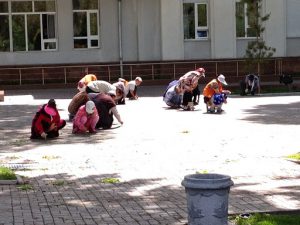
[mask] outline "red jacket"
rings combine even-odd
[[[43,132],[47,133],[47,132],[53,122],[54,123],[57,125],[58,128],[60,121],[60,116],[56,108],[56,115],[52,117],[48,114],[45,112],[44,108],[46,105],[47,104],[43,105],[35,115],[35,117],[33,118],[31,130],[31,138],[39,138]]]

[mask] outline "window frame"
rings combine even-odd
[[[100,47],[100,17],[99,4],[99,0],[98,2],[98,9],[74,9],[74,5],[72,5],[73,22],[73,49],[78,50],[95,49],[99,49]],[[87,36],[75,36],[74,31],[75,33],[74,28],[75,24],[74,23],[74,13],[85,13],[86,19]],[[97,35],[92,35],[91,32],[91,14],[96,14],[97,18],[96,17],[97,25]],[[75,43],[74,42],[76,40],[87,40],[87,47],[79,48],[81,47],[75,47]],[[96,46],[92,46],[91,42],[96,40],[98,43],[98,45]]]
[[[193,4],[194,10],[194,38],[185,38],[184,36],[184,40],[208,40],[210,36],[209,31],[209,8],[208,10],[209,4],[206,2],[185,2],[182,4]],[[199,22],[199,13],[198,6],[200,5],[205,5],[206,11],[206,26],[198,26]],[[198,33],[200,31],[204,31],[206,32],[206,36],[204,37],[199,36]],[[184,24],[183,25],[184,27]]]

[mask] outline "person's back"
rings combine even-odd
[[[96,126],[96,128],[100,128],[101,127],[105,129],[111,128],[113,121],[113,116],[110,112],[110,109],[116,106],[116,105],[114,101],[111,96],[108,95],[103,93],[89,93],[88,95],[90,99],[94,102],[98,112],[100,118]]]
[[[181,104],[182,100],[182,92],[178,85],[174,85],[169,88],[164,95],[163,100],[168,106],[175,108],[179,108]]]
[[[78,83],[77,89],[80,91],[85,91],[85,89],[89,82],[90,83],[92,81],[96,81],[97,79],[96,75],[92,74],[88,74],[86,75],[82,78],[80,80]]]
[[[116,87],[109,83],[109,82],[102,80],[98,80],[96,81],[92,81],[87,85],[86,90],[87,93],[93,93],[91,92],[98,93],[108,93],[108,92],[113,90],[116,91]]]
[[[77,112],[80,106],[84,105],[89,99],[88,94],[84,91],[80,91],[74,96],[69,104],[68,109],[69,114],[69,118],[71,121]]]

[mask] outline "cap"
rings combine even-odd
[[[142,78],[140,77],[137,77],[134,79],[139,81],[142,82]]]
[[[225,80],[225,76],[222,74],[220,74],[217,78],[219,82],[220,82],[225,85],[228,85],[226,81]]]
[[[57,114],[55,108],[54,108],[48,104],[46,105],[45,105],[44,109],[47,114],[51,116],[55,116]]]
[[[88,101],[86,104],[86,112],[89,114],[93,114],[94,112],[95,105],[93,101]]]
[[[107,93],[107,94],[112,96],[116,96],[116,90],[109,90]]]
[[[199,72],[201,73],[205,73],[205,69],[203,68],[199,68],[195,70]]]

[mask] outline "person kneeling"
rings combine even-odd
[[[81,106],[77,112],[74,118],[73,125],[73,129],[72,133],[76,134],[79,133],[84,133],[88,131],[90,132],[88,133],[96,133],[96,128],[95,130],[96,125],[99,120],[99,117],[98,112],[93,101],[88,101],[86,104]]]
[[[63,128],[66,124],[65,120],[61,119],[58,111],[56,107],[56,103],[54,99],[50,99],[47,104],[44,104],[35,115],[32,121],[31,134],[31,139],[40,139],[55,138],[59,136],[59,130]]]

